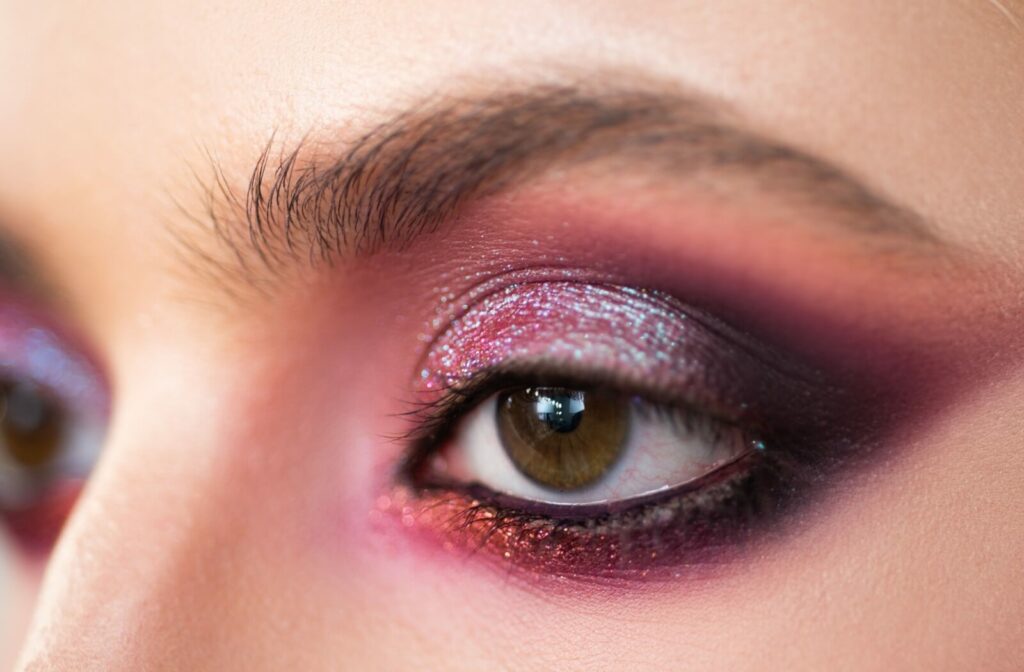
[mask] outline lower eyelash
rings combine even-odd
[[[516,499],[476,485],[431,478],[431,460],[442,456],[436,451],[452,430],[451,418],[461,418],[464,407],[473,407],[481,396],[494,392],[486,378],[484,386],[452,391],[441,404],[419,409],[419,433],[405,438],[415,446],[398,472],[402,493],[393,498],[405,527],[416,527],[439,540],[444,547],[494,558],[510,570],[525,570],[534,576],[611,580],[674,578],[698,565],[719,566],[724,556],[746,549],[751,538],[776,529],[784,517],[779,511],[812,489],[807,486],[842,461],[851,447],[839,438],[845,425],[835,422],[832,414],[819,417],[805,411],[773,418],[751,414],[741,422],[750,438],[750,452],[698,479],[672,490],[662,490],[643,498],[592,506],[547,504]],[[648,412],[674,414],[681,423],[719,422],[702,413],[668,403],[654,403]],[[501,385],[516,384],[517,379],[504,372],[494,378]],[[542,372],[527,374],[529,380],[545,380]]]
[[[751,453],[674,492],[662,492],[623,504],[622,508],[551,506],[513,500],[479,487],[438,486],[416,494],[413,505],[404,507],[407,524],[420,524],[426,529],[443,534],[455,546],[473,552],[485,552],[507,562],[510,567],[521,567],[546,576],[630,579],[655,577],[667,573],[674,577],[682,566],[712,560],[716,551],[730,547],[729,542],[752,531],[754,519],[772,512],[780,503],[778,496],[779,475],[774,461],[759,453]]]

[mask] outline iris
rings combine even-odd
[[[522,473],[541,485],[560,490],[575,490],[591,484],[603,477],[622,454],[629,425],[629,409],[627,404],[614,395],[561,388],[530,387],[507,392],[500,397],[497,406],[497,425],[503,446],[513,463]]]

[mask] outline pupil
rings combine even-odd
[[[569,433],[575,431],[581,423],[585,407],[583,392],[571,391],[535,390],[534,394],[535,398],[534,407],[537,418],[553,431],[560,433]]]

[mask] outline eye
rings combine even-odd
[[[419,529],[453,552],[462,549],[538,575],[625,578],[670,575],[703,563],[719,566],[723,553],[744,548],[836,471],[878,441],[886,398],[873,379],[848,377],[843,362],[823,362],[755,336],[662,292],[578,281],[542,280],[512,284],[454,303],[461,313],[432,338],[413,382],[420,395],[410,430],[408,452],[392,492],[379,506],[397,513],[403,527]]]
[[[445,475],[452,480],[476,483],[492,491],[520,499],[566,505],[620,502],[679,487],[707,475],[764,444],[741,428],[687,408],[653,404],[640,397],[597,388],[588,390],[563,387],[518,387],[492,396],[467,415],[443,454]]]
[[[43,553],[52,545],[84,481],[98,456],[106,425],[106,401],[101,379],[89,362],[53,330],[35,324],[21,310],[0,310],[0,517],[9,533],[24,550],[32,554]]]

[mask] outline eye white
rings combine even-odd
[[[598,481],[584,488],[568,492],[547,488],[524,475],[507,454],[499,435],[497,424],[497,394],[481,404],[464,419],[444,453],[444,472],[450,478],[460,482],[480,484],[493,491],[525,500],[562,505],[578,505],[616,502],[640,497],[679,486],[699,478],[732,461],[754,448],[755,444],[738,428],[707,417],[688,415],[682,410],[654,412],[650,405],[639,399],[621,401],[629,405],[629,429],[619,458]]]

